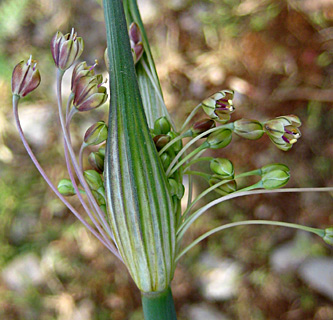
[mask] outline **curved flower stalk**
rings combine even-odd
[[[170,286],[177,263],[181,257],[203,239],[219,231],[238,226],[260,224],[288,227],[308,231],[322,237],[325,242],[332,245],[332,227],[320,229],[277,221],[249,220],[226,224],[208,231],[183,249],[182,243],[185,233],[198,218],[218,203],[242,196],[280,192],[333,192],[333,188],[305,188],[283,189],[290,177],[290,170],[286,165],[278,163],[269,164],[247,172],[239,172],[229,159],[205,156],[205,151],[225,148],[232,142],[235,135],[247,140],[258,140],[266,133],[277,147],[287,152],[300,136],[300,119],[293,115],[283,116],[270,120],[241,119],[233,122],[231,116],[235,110],[232,90],[222,90],[205,99],[195,107],[178,131],[173,124],[165,108],[154,64],[135,0],[103,0],[106,24],[111,97],[108,124],[101,120],[91,125],[86,131],[78,156],[74,151],[71,140],[70,129],[71,119],[79,112],[88,112],[100,106],[108,99],[101,74],[96,76],[94,69],[96,63],[89,67],[86,62],[76,63],[83,49],[83,40],[73,33],[63,36],[58,32],[53,39],[51,47],[57,69],[57,92],[59,117],[64,140],[64,155],[69,178],[61,179],[56,189],[32,153],[21,127],[18,114],[18,101],[39,86],[40,76],[35,62],[30,58],[27,63],[21,62],[14,68],[12,82],[14,116],[23,143],[37,168],[55,193],[102,244],[124,263],[141,293],[145,319],[176,320],[176,315]],[[64,109],[62,95],[62,78],[69,66],[77,63],[72,73],[71,92]],[[192,194],[192,176],[201,179],[207,188],[193,199]],[[86,214],[81,216],[63,196],[77,196]],[[212,193],[216,193],[216,199],[200,207],[201,200]],[[195,165],[203,162],[209,163],[209,171],[196,171]],[[180,204],[185,192],[188,187],[187,207],[182,211]],[[257,182],[250,184],[247,179],[251,176],[257,177]],[[188,176],[189,185],[183,186],[183,176]],[[92,168],[85,168],[85,156]],[[86,154],[92,145],[95,149]]]

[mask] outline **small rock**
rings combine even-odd
[[[24,255],[19,256],[13,260],[6,266],[2,272],[2,277],[4,281],[10,289],[20,292],[24,292],[30,285],[36,286],[42,284],[45,280],[44,275],[40,267],[40,263],[39,259],[34,253],[29,253]]]
[[[199,304],[198,304],[190,306],[186,308],[186,312],[188,319],[193,320],[226,320],[228,319],[224,314],[220,312],[215,308],[207,304],[203,303]]]
[[[310,254],[309,250],[306,249],[307,246],[304,245],[305,242],[309,242],[309,236],[305,233],[299,232],[295,238],[295,239],[280,246],[274,250],[270,258],[270,264],[273,270],[277,272],[282,273],[288,271],[288,272],[296,270],[305,260]]]
[[[201,290],[204,297],[208,300],[222,301],[230,299],[237,295],[239,285],[239,281],[242,269],[239,263],[233,260],[229,259],[220,259],[211,255],[207,253],[204,253],[201,258],[201,266],[203,270],[199,277]]]
[[[333,258],[314,258],[306,261],[299,269],[299,273],[303,280],[309,284],[313,288],[333,301]]]

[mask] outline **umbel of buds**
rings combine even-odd
[[[84,43],[82,38],[77,36],[76,31],[75,33],[73,28],[71,32],[64,35],[60,32],[56,33],[51,42],[51,51],[54,61],[56,65],[60,70],[64,71],[70,67],[81,55],[84,47]]]
[[[25,96],[39,86],[41,79],[39,71],[36,67],[38,63],[30,57],[27,62],[22,61],[16,65],[13,71],[12,78],[12,93],[21,97]]]
[[[293,115],[289,115],[285,116],[281,116],[276,118],[272,120],[266,121],[264,124],[264,130],[267,134],[273,143],[280,149],[284,151],[288,151],[297,141],[301,136],[301,134],[298,128],[301,126],[301,121],[297,116]]]
[[[231,116],[235,109],[233,105],[233,98],[234,92],[230,90],[223,90],[216,93],[211,96],[203,101],[202,104],[203,111],[211,118],[223,124],[230,120]]]

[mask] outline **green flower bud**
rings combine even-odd
[[[164,152],[160,157],[161,161],[163,165],[164,170],[166,171],[171,163],[172,162],[172,158],[170,156],[167,152]]]
[[[248,119],[241,119],[234,122],[234,132],[238,135],[242,137],[247,139],[254,140],[261,138],[264,133],[263,128],[260,122],[256,120]]]
[[[57,32],[52,39],[51,44],[51,52],[55,63],[57,67],[61,70],[65,70],[69,68],[81,55],[83,51],[84,45],[83,39],[77,36],[76,31],[75,33],[73,28],[71,32],[72,33],[63,35],[61,32]]]
[[[191,126],[192,136],[195,137],[210,129],[215,127],[215,121],[211,119],[203,119],[193,124],[192,128]]]
[[[84,139],[84,143],[87,145],[97,145],[107,140],[108,128],[104,121],[100,121],[96,123],[89,127],[85,134]]]
[[[224,148],[225,147],[231,142],[232,138],[232,131],[228,129],[224,129],[224,130],[214,132],[210,134],[206,141],[206,144],[207,142],[209,148],[214,149]]]
[[[185,190],[184,185],[178,182],[174,179],[170,178],[171,179],[168,179],[170,186],[170,192],[172,196],[176,196],[179,200],[181,200],[184,194]]]
[[[325,234],[323,238],[324,241],[328,244],[333,246],[333,227],[330,227],[325,229]]]
[[[105,191],[104,187],[101,187],[97,190],[92,190],[92,193],[96,200],[99,206],[104,205],[106,204],[105,199]]]
[[[171,139],[170,136],[163,134],[162,134],[154,137],[153,140],[155,144],[156,148],[158,151],[162,149]]]
[[[102,156],[105,157],[105,146],[103,146],[98,149],[98,153]]]
[[[234,108],[232,100],[233,98],[234,92],[230,90],[223,90],[216,93],[211,96],[202,102],[202,107],[204,112],[212,119],[224,124],[230,120],[230,114],[234,112],[235,108]]]
[[[269,190],[272,189],[277,189],[282,187],[288,183],[290,176],[289,172],[279,169],[275,169],[277,170],[270,171],[262,175],[262,184],[264,188]]]
[[[171,149],[176,153],[178,153],[182,148],[182,141],[180,140],[178,141],[171,146]],[[179,136],[179,135],[172,131],[171,131],[166,135],[170,136],[171,140],[172,140]]]
[[[92,190],[97,190],[101,187],[103,187],[103,181],[99,173],[94,170],[87,170],[85,171],[84,172],[84,176],[89,186]]]
[[[300,120],[297,116],[293,115],[284,116],[278,117],[272,120],[266,121],[264,124],[264,130],[267,134],[273,143],[280,149],[284,151],[289,150],[292,146],[302,136],[298,128],[301,124]]]
[[[88,160],[89,162],[95,171],[96,170],[99,174],[103,173],[104,169],[104,156],[102,155],[98,152],[93,152],[89,154]]]
[[[223,184],[216,189],[214,190],[223,196],[234,192],[237,191],[237,185],[235,180],[231,180]],[[221,180],[219,176],[215,175],[213,175],[211,179],[209,181],[209,185],[212,186],[216,185],[216,184],[221,182]]]
[[[62,179],[58,184],[57,188],[60,193],[64,196],[72,196],[76,194],[75,190],[71,181],[72,180],[66,179]]]
[[[210,163],[210,169],[211,169],[213,173],[217,174],[222,179],[228,179],[233,178],[234,174],[234,167],[231,161],[227,159],[223,158],[215,158],[217,159],[213,159]]]
[[[289,174],[290,172],[290,170],[286,165],[278,163],[273,163],[275,164],[271,164],[265,165],[265,166],[261,168],[261,174],[263,175],[268,173],[272,171],[279,170],[281,170]]]
[[[22,61],[16,65],[13,71],[12,76],[12,93],[21,97],[25,96],[29,93],[34,90],[39,86],[41,79],[39,71],[36,67],[38,63],[30,57],[26,64],[24,61]]]
[[[171,127],[170,122],[168,121],[166,117],[165,118],[164,116],[157,119],[154,124],[154,132],[156,135],[167,134],[169,131],[170,133]]]

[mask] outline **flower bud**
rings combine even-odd
[[[238,135],[244,138],[252,140],[256,140],[260,138],[261,138],[264,133],[263,128],[260,122],[256,120],[248,119],[241,119],[234,122],[234,132]]]
[[[282,187],[286,185],[289,180],[290,176],[289,172],[279,169],[277,169],[266,173],[262,175],[262,184],[264,188],[269,190],[272,189],[277,189]]]
[[[60,32],[57,32],[51,41],[51,51],[54,61],[56,65],[59,69],[64,71],[70,67],[81,55],[83,51],[84,45],[83,39],[81,37],[77,37],[77,33],[72,28],[72,32],[64,35]]]
[[[192,125],[191,130],[193,138],[194,137],[195,137],[210,129],[215,127],[215,121],[211,119],[203,119],[199,121],[198,121]]]
[[[223,184],[214,190],[223,196],[234,192],[237,191],[237,185],[235,180],[231,180]],[[216,184],[221,182],[221,179],[218,177],[220,176],[213,175],[211,179],[209,180],[209,184],[210,186],[214,186]]]
[[[153,139],[154,142],[157,150],[159,151],[160,150],[171,140],[170,136],[163,134],[159,134],[161,135],[156,135]]]
[[[96,200],[99,206],[104,205],[106,204],[105,199],[105,191],[104,187],[101,187],[97,190],[92,190],[92,193]]]
[[[144,50],[142,40],[141,33],[138,26],[134,21],[129,27],[129,35],[131,48],[133,57],[134,63],[135,64],[139,61],[142,55]]]
[[[284,151],[289,150],[292,146],[302,136],[298,128],[301,124],[300,120],[297,116],[293,115],[284,116],[278,117],[272,120],[266,121],[264,124],[264,130],[267,134],[273,143],[280,149]]]
[[[89,154],[88,160],[90,164],[93,168],[95,170],[99,173],[102,174],[104,170],[104,156],[103,156],[98,152],[93,152]]]
[[[210,118],[215,120],[223,124],[229,121],[231,116],[235,109],[233,105],[232,99],[233,99],[234,92],[230,90],[223,90],[216,93],[206,99],[202,103],[202,107],[204,111]]]
[[[24,61],[22,61],[16,65],[13,71],[12,76],[12,93],[21,97],[25,96],[29,93],[34,90],[39,86],[41,79],[39,71],[36,67],[37,63],[34,59],[33,61],[31,55],[29,59],[26,64]]]
[[[232,138],[232,131],[228,129],[224,129],[224,130],[214,132],[210,134],[206,141],[207,145],[208,143],[208,148],[215,149],[223,148],[225,147],[231,142]]]
[[[90,76],[84,76],[78,79],[74,88],[74,98],[73,103],[75,107],[78,111],[88,111],[96,108],[100,106],[105,102],[107,98],[106,89],[103,85],[103,80],[101,75],[97,75],[92,77]]]
[[[108,71],[109,69],[110,64],[108,54],[108,49],[106,48],[104,52],[104,61],[107,68]]]
[[[179,200],[181,200],[184,194],[185,190],[183,184],[182,184],[178,182],[174,179],[170,178],[171,179],[168,179],[170,186],[170,192],[172,196],[176,196]]]
[[[167,118],[163,116],[157,119],[154,124],[154,133],[157,135],[166,134],[171,131],[171,127],[170,123]]]
[[[217,174],[222,179],[229,179],[233,178],[234,174],[234,167],[231,161],[227,159],[223,158],[215,158],[217,159],[213,159],[210,163],[210,169],[211,169],[213,173]]]
[[[264,175],[272,171],[279,170],[285,171],[285,172],[289,174],[290,172],[290,170],[286,165],[278,163],[273,163],[275,164],[271,164],[265,165],[265,166],[261,168],[261,174]]]
[[[176,141],[178,142],[173,143],[171,147],[169,148],[171,149],[176,153],[177,153],[181,150],[183,146],[182,145],[182,141],[180,140]],[[171,139],[172,140],[178,137],[179,135],[172,131],[171,131],[167,134]]]
[[[168,153],[166,152],[164,152],[160,157],[163,167],[165,171],[167,170],[172,161],[172,159]]]
[[[57,188],[61,195],[62,194],[64,196],[72,196],[76,194],[75,190],[72,184],[71,180],[67,179],[62,179],[58,184]]]
[[[103,156],[104,159],[105,155],[105,147],[103,146],[98,149],[98,153],[102,156]]]
[[[324,241],[328,244],[333,246],[333,227],[330,227],[325,229],[325,234],[323,238]]]
[[[99,173],[94,170],[87,170],[85,171],[84,172],[84,176],[89,186],[92,190],[97,190],[101,187],[103,187],[103,181]]]
[[[77,64],[76,65],[73,70],[72,74],[71,85],[71,91],[73,92],[75,91],[75,87],[80,78],[84,77],[85,76],[93,77],[95,75],[94,70],[95,66],[99,63],[97,62],[99,61],[95,60],[95,64],[89,67],[85,61]]]
[[[96,123],[89,127],[84,136],[84,143],[87,145],[97,145],[105,141],[106,141],[108,133],[108,128],[104,121],[100,121]]]

